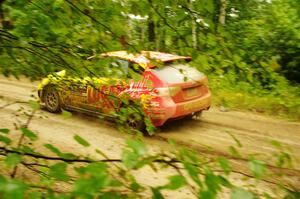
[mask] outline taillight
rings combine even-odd
[[[177,93],[181,91],[181,88],[176,86],[177,87],[165,87],[155,88],[154,91],[158,96],[162,97],[167,96],[171,96],[171,97],[176,95]]]

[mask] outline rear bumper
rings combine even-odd
[[[209,91],[208,93],[201,97],[196,99],[179,103],[174,103],[172,99],[167,98],[162,100],[162,106],[154,109],[150,109],[146,111],[151,120],[155,127],[156,126],[161,126],[168,120],[173,118],[177,118],[188,115],[192,114],[192,113],[208,109],[211,105],[211,94]]]

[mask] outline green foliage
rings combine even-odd
[[[37,101],[31,100],[29,102],[30,107],[34,110],[36,110],[40,109],[40,105]]]
[[[10,130],[6,128],[2,128],[4,129],[0,129],[0,133],[7,134],[11,131]]]
[[[6,166],[10,168],[14,167],[20,163],[22,158],[23,157],[19,155],[14,153],[9,153],[6,157],[4,162]]]
[[[169,179],[169,183],[159,188],[162,189],[166,189],[175,190],[180,188],[186,185],[186,181],[185,177],[184,177],[180,175],[176,175],[174,176],[170,176]]]
[[[251,170],[256,178],[259,179],[263,176],[263,173],[264,175],[266,171],[266,167],[264,162],[259,160],[253,159],[251,159],[249,163],[250,170]]]
[[[64,153],[62,152],[56,147],[51,144],[44,144],[44,148],[45,147],[55,154],[59,157],[63,158],[64,159],[73,159],[77,158],[77,156],[71,153]]]
[[[88,143],[85,139],[78,135],[75,135],[73,138],[81,145],[85,147],[89,147],[90,146],[89,141]]]
[[[137,140],[127,140],[126,143],[129,149],[123,151],[122,157],[122,161],[127,168],[130,169],[142,167],[148,163],[142,158],[146,155],[147,151],[147,150],[144,144],[141,142]]]
[[[228,175],[231,171],[231,167],[229,162],[228,159],[227,159],[223,157],[219,157],[218,160],[219,163],[221,168],[222,168],[226,175]]]
[[[38,136],[33,132],[26,128],[21,128],[21,130],[24,136],[29,138],[29,139],[33,141],[37,140]]]
[[[228,108],[237,109],[242,109],[279,117],[289,118],[296,121],[300,119],[300,105],[299,101],[300,93],[299,87],[293,86],[289,86],[285,80],[281,79],[278,84],[274,85],[271,90],[266,90],[256,83],[253,86],[249,83],[241,82],[235,83],[231,82],[230,78],[226,77],[216,77],[211,76],[210,81],[210,85],[214,98],[214,104],[218,106],[223,106]]]
[[[253,199],[255,198],[253,194],[250,192],[241,188],[237,188],[233,190],[232,189],[231,195],[231,199],[241,199],[239,198],[248,199]]]
[[[2,142],[8,145],[9,144],[13,141],[12,140],[6,136],[0,135],[0,142]]]
[[[68,119],[68,118],[72,117],[72,113],[68,111],[64,110],[62,110],[62,115],[64,119]]]
[[[22,182],[18,181],[14,179],[7,179],[0,175],[0,194],[3,199],[12,199],[10,198],[19,199],[23,199],[25,195],[25,191],[27,190],[28,186]]]
[[[55,180],[60,181],[68,181],[69,179],[69,177],[66,172],[67,165],[68,167],[67,163],[63,162],[59,163],[57,163],[53,165],[50,167],[49,176],[55,178]]]
[[[93,198],[97,196],[101,195],[101,189],[102,189],[111,185],[112,181],[108,174],[106,170],[107,166],[103,163],[92,163],[85,167],[83,167],[77,170],[81,175],[87,175],[87,177],[85,177],[76,181],[74,187],[74,195],[79,197],[88,198]]]
[[[33,149],[30,153],[23,153],[22,149],[13,147],[13,144],[8,145],[6,149],[0,148],[0,152],[6,153],[4,160],[2,160],[7,167],[16,169],[22,166],[22,170],[26,170],[27,166],[32,165],[28,168],[35,168],[40,178],[32,178],[35,180],[25,181],[17,181],[12,175],[5,177],[0,174],[0,194],[4,199],[13,198],[96,198],[141,198],[150,193],[152,198],[165,198],[165,191],[175,191],[189,189],[193,190],[193,194],[200,198],[218,198],[220,194],[229,193],[231,198],[256,198],[257,193],[253,188],[236,186],[230,175],[236,168],[231,167],[230,159],[224,157],[220,157],[216,159],[207,157],[189,149],[176,147],[173,142],[174,151],[166,153],[162,152],[149,153],[146,146],[143,142],[136,140],[127,140],[122,156],[122,160],[111,159],[102,152],[98,150],[105,159],[101,160],[93,159],[89,157],[79,157],[63,151],[50,144],[43,145],[57,155],[56,157],[46,155],[38,152]],[[141,173],[145,167],[150,167],[156,172],[160,169],[172,169],[178,173],[167,176],[168,182],[162,185],[152,186],[145,185],[137,180],[131,172],[134,170]],[[264,180],[264,175],[267,169],[267,165],[253,155],[249,160],[249,169],[253,174],[252,178],[258,180]],[[84,147],[91,146],[84,138],[77,135],[73,138]],[[65,183],[68,187],[67,191],[63,193],[57,192],[56,184]],[[298,192],[289,187],[285,198],[292,198],[297,196]],[[24,128],[22,132],[30,137],[36,133],[28,129]],[[271,141],[276,148],[283,150],[282,145],[276,141]],[[282,185],[279,181],[278,188],[282,189]],[[2,130],[2,132],[9,133],[8,129]],[[233,137],[240,146],[242,145],[237,139]],[[243,178],[250,178],[247,173]],[[272,169],[267,173],[272,175]],[[28,147],[25,143],[21,147]],[[6,152],[7,149],[13,152]],[[281,177],[276,174],[277,178]]]

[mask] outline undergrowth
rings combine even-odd
[[[280,78],[277,83],[272,85],[268,88],[265,88],[259,84],[243,82],[232,82],[228,77],[222,76],[210,76],[210,88],[212,92],[213,98],[213,105],[227,109],[246,110],[282,118],[286,118],[293,121],[300,121],[300,89],[298,85],[291,86],[284,78]]]

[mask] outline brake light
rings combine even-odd
[[[171,97],[176,95],[177,93],[181,91],[181,88],[177,86],[175,87],[167,87],[155,88],[154,91],[158,96],[162,97],[167,96],[171,96]]]

